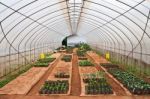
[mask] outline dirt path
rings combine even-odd
[[[41,76],[41,78],[31,89],[28,93],[27,95],[36,95],[39,91],[42,85],[43,83],[44,85],[44,83],[47,79],[49,75],[57,64],[60,59],[60,56],[51,66],[46,72],[43,76],[42,78]]]
[[[44,96],[34,95],[30,95],[32,96],[26,95],[2,95],[4,96],[0,96],[0,99],[150,99],[150,96],[112,96],[108,95],[94,96],[81,96],[83,97],[79,96],[66,96],[52,95],[50,96],[46,95],[48,96],[44,95],[46,96],[42,95]]]
[[[73,56],[72,67],[72,73],[71,86],[71,93],[70,94],[74,96],[79,96],[81,92],[81,85],[80,80],[79,69],[77,63],[78,61],[77,56],[74,52]]]

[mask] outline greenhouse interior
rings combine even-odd
[[[85,99],[150,99],[150,0],[0,0],[0,99],[80,99],[78,98]]]

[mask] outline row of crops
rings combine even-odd
[[[45,54],[45,58],[42,59],[38,59],[34,64],[35,67],[48,67],[49,65],[49,63],[53,62],[56,58],[51,57],[51,54]]]
[[[82,52],[82,50],[78,50],[77,53],[79,61],[79,65],[83,70],[87,71],[86,73],[82,73],[81,71],[82,76],[81,74],[82,78],[82,82],[84,83],[85,90],[85,94],[87,95],[91,95],[106,94],[113,94],[113,91],[111,87],[108,83],[105,76],[105,72],[99,71],[96,70],[95,65],[94,63],[87,58],[86,57],[85,53]],[[90,68],[92,69],[93,67],[93,73],[89,73],[88,74],[88,70],[90,72]],[[85,57],[84,59],[79,57]]]
[[[49,80],[51,81],[45,81],[45,83],[41,89],[40,89],[39,93],[42,94],[66,94],[68,92],[69,88],[69,84],[68,80],[63,80],[59,81],[61,80],[53,81]]]
[[[138,77],[128,72],[127,72],[124,70],[120,68],[119,67],[119,66],[112,64],[101,64],[101,66],[105,67],[108,71],[110,73],[119,81],[125,86],[123,87],[126,87],[131,93],[140,95],[145,94],[150,94],[150,84],[146,82]]]
[[[69,83],[68,79],[70,78],[70,74],[68,72],[62,71],[57,71],[54,75],[53,74],[54,78],[56,78],[60,80],[49,80],[45,81],[44,85],[42,86],[39,92],[39,94],[67,94],[67,93],[69,89]],[[61,59],[62,61],[67,62],[71,62],[72,58],[72,55],[63,55]],[[49,61],[45,61],[49,59],[54,59],[52,58],[48,58],[48,59],[46,58],[41,61],[46,62],[51,62]]]

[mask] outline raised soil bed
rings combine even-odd
[[[103,83],[101,79],[105,78],[104,77],[104,75],[102,76],[98,75],[98,76],[92,74],[95,74],[99,71],[94,67],[79,67],[79,69],[81,80],[81,88],[82,88],[81,92],[81,96],[86,96],[97,95],[101,95],[108,94],[113,95],[114,93],[111,87],[106,81],[106,80],[107,79],[103,80],[104,81]],[[87,75],[91,75],[92,76],[87,76]]]
[[[48,67],[41,67],[43,68],[39,67],[33,67],[26,72],[18,77],[14,80],[9,83],[0,89],[0,94],[27,94],[29,91],[40,79],[48,69]]]
[[[108,70],[116,79],[122,83],[124,87],[125,87],[133,94],[141,95],[150,94],[150,84],[139,78],[130,73],[126,72],[121,69],[117,68],[112,68]]]
[[[118,82],[112,75],[108,73],[106,69],[100,66],[99,67],[99,63],[110,64],[109,63],[111,62],[109,62],[105,59],[104,58],[99,56],[99,57],[98,59],[98,55],[94,52],[90,53],[88,53],[89,58],[93,61],[95,62],[96,66],[95,66],[97,70],[101,71],[105,71],[106,73],[106,78],[108,82],[112,87],[112,88],[116,95],[131,95],[131,94],[126,88],[121,85],[122,84]],[[96,55],[97,58],[95,58]],[[99,62],[98,61],[99,59]],[[106,61],[103,61],[104,60]]]
[[[58,80],[56,81],[45,81],[45,83],[42,87],[39,92],[41,94],[67,94],[67,93],[69,89],[69,84],[68,80]]]
[[[94,66],[94,64],[89,60],[80,60],[79,62],[79,66],[84,66],[82,67],[90,66]]]
[[[111,86],[107,83],[105,78],[90,78],[82,81],[85,81],[83,82],[87,84],[85,87],[85,93],[88,94],[92,95],[105,94],[113,94],[113,92]]]
[[[69,81],[68,82],[69,87],[67,88],[69,88],[67,92],[68,93],[62,93],[65,95],[69,95],[70,93],[71,80],[72,70],[72,61],[70,62],[66,62],[60,59],[55,67],[49,75],[46,81],[54,81],[61,80],[59,81],[65,80]],[[54,93],[57,94],[63,94],[61,93]]]

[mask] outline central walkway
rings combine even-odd
[[[71,93],[70,94],[75,96],[79,96],[81,92],[81,84],[80,86],[81,82],[80,84],[80,78],[78,65],[78,61],[76,53],[73,54],[72,67],[72,73],[71,86]]]

